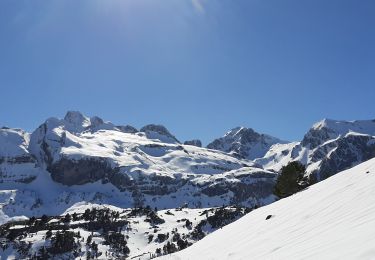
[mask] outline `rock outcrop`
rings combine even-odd
[[[192,139],[194,140],[189,140],[184,142],[184,145],[190,145],[198,147],[202,147],[202,145],[201,141],[197,139]]]
[[[240,158],[244,158],[252,160],[258,158],[263,157],[272,145],[278,143],[284,143],[286,142],[271,136],[264,134],[260,134],[251,129],[252,128],[238,127],[233,129],[228,132],[222,137],[214,140],[214,141],[207,145],[207,148],[212,149],[219,150],[224,152],[229,153]]]

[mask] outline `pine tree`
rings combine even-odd
[[[304,179],[305,170],[306,170],[304,165],[297,161],[293,161],[287,165],[282,168],[277,180],[274,190],[274,194],[280,198],[287,197],[301,190],[307,186],[303,181]]]

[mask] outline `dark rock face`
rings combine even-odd
[[[301,143],[301,145],[306,147],[306,146],[310,145],[310,148],[313,149],[320,145],[331,138],[335,133],[334,131],[328,128],[324,127],[320,129],[310,129],[309,131],[304,137]]]
[[[216,196],[224,195],[225,194],[229,191],[227,187],[225,185],[221,184],[214,184],[216,185],[211,185],[207,187],[202,189],[202,193],[206,195],[211,197]]]
[[[10,164],[14,164],[31,163],[36,163],[35,158],[34,158],[30,155],[22,155],[24,156],[8,157],[0,157],[0,164],[6,162]]]
[[[145,132],[148,137],[150,135],[147,135],[153,132],[157,133],[161,135],[169,138],[179,143],[179,142],[176,137],[169,132],[165,127],[161,125],[150,124],[145,126],[140,129],[140,132]]]
[[[272,194],[275,184],[276,180],[275,178],[271,178],[269,179],[265,179],[260,181],[256,183],[239,183],[230,187],[230,189],[234,194],[234,196],[231,201],[231,204],[241,204],[245,201],[252,199],[266,198],[271,194]]]
[[[360,135],[349,135],[345,137],[340,139],[333,144],[328,144],[328,145],[337,147],[334,151],[333,150],[327,158],[327,156],[323,159],[319,170],[317,170],[312,173],[318,181],[323,180],[341,171],[345,170],[354,166],[355,165],[375,157],[375,141],[373,144],[369,144],[369,142],[375,139],[370,136]],[[320,151],[325,149],[325,145],[317,150],[316,153],[319,153]]]
[[[101,180],[105,183],[108,182],[110,182],[111,183],[121,191],[133,190],[135,185],[133,180],[131,180],[127,174],[125,174],[121,173],[121,170],[115,169],[117,170],[112,170],[112,171],[109,175],[109,176]]]
[[[71,160],[64,158],[48,167],[47,169],[51,174],[52,179],[57,182],[68,186],[77,185],[82,185],[88,183],[92,183],[101,180],[103,184],[110,182],[121,191],[128,191],[139,194],[158,195],[165,195],[177,191],[177,189],[185,185],[188,181],[181,179],[177,179],[167,176],[154,176],[146,177],[142,175],[136,180],[131,180],[127,174],[123,172],[120,167],[113,168],[106,162],[105,158],[88,158],[77,160]]]
[[[96,116],[90,118],[91,126],[96,127],[100,125],[104,124],[104,123],[103,119],[100,118]]]
[[[269,172],[258,171],[260,172],[254,172],[247,174],[241,174],[235,178],[240,181],[233,182],[223,177],[219,182],[212,184],[208,183],[207,186],[201,186],[202,193],[210,197],[215,196],[221,196],[232,192],[233,196],[231,199],[230,204],[235,205],[240,205],[251,200],[256,200],[263,198],[267,198],[273,191],[276,181],[276,174]]]
[[[99,180],[107,178],[111,178],[114,174],[118,173],[118,168],[112,169],[105,160],[105,158],[88,158],[75,161],[70,160],[63,158],[57,162],[50,165],[47,169],[51,174],[52,179],[57,182],[68,186],[75,185],[80,185],[88,183],[95,182]]]
[[[200,140],[196,139],[192,140],[186,141],[185,140],[184,145],[190,145],[200,147],[202,147],[202,144]]]
[[[127,133],[137,133],[138,131],[135,127],[128,125],[122,126],[122,125],[120,126],[116,126],[117,129],[122,132]]]
[[[256,200],[262,198],[267,198],[271,194],[272,194],[275,183],[275,178],[267,179],[254,183],[249,184],[240,182],[233,183],[225,182],[207,186],[208,187],[203,187],[201,192],[206,195],[210,197],[217,196],[221,196],[227,194],[230,190],[233,194],[230,204],[235,205],[240,205],[245,203],[250,199],[254,199]]]

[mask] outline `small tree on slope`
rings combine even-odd
[[[287,165],[282,167],[281,171],[277,179],[276,184],[274,190],[274,194],[280,198],[287,197],[303,189],[308,186],[304,179],[304,174],[306,169],[304,165],[297,161],[293,161]]]

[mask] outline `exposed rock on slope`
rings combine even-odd
[[[138,131],[135,127],[128,125],[124,125],[126,126],[116,126],[116,128],[122,132],[127,133],[137,133]]]
[[[186,145],[194,145],[192,146],[202,147],[202,144],[200,140],[196,139],[192,140],[186,141],[183,143]]]
[[[156,139],[162,142],[169,143],[180,143],[176,138],[176,137],[169,132],[165,127],[161,125],[150,124],[141,128],[140,131],[145,133],[147,138],[152,139]]]

